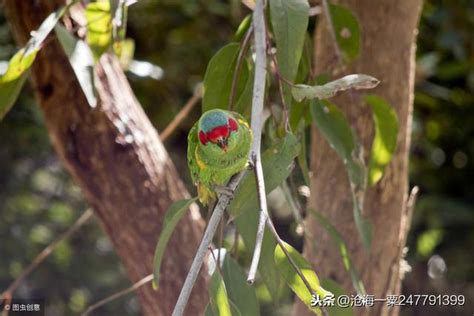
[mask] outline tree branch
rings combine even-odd
[[[24,279],[37,267],[54,251],[61,242],[68,238],[72,235],[89,220],[93,216],[93,212],[91,209],[87,209],[76,221],[71,227],[50,244],[39,253],[30,264],[8,287],[5,291],[1,294],[0,299],[8,298],[13,294]]]
[[[255,61],[255,76],[253,94],[252,110],[251,119],[251,124],[254,136],[251,154],[251,158],[254,164],[254,169],[255,173],[260,210],[255,247],[249,272],[247,282],[253,283],[258,266],[264,233],[264,227],[268,217],[265,184],[263,180],[263,171],[261,161],[261,137],[263,122],[262,123],[265,91],[265,83],[267,71],[266,46],[266,29],[264,11],[264,0],[257,1],[253,14],[254,42],[256,58]]]
[[[202,97],[202,85],[199,85],[196,89],[192,97],[187,101],[185,105],[174,118],[159,135],[162,142],[165,142],[187,116],[194,107]]]
[[[133,292],[142,286],[152,281],[153,279],[153,274],[150,274],[140,280],[129,287],[113,294],[101,300],[94,304],[89,306],[84,313],[81,314],[81,316],[86,316],[90,314],[91,312],[108,303],[114,300]]]
[[[230,202],[231,198],[229,195],[221,194],[205,231],[203,237],[193,261],[183,286],[172,314],[174,316],[182,316],[188,301],[193,287],[203,263],[206,252],[210,246],[225,209]],[[232,177],[227,186],[232,192],[234,192],[244,175],[246,171],[243,171]]]
[[[253,28],[254,27],[250,26],[241,44],[239,54],[238,54],[236,66],[234,71],[231,89],[229,97],[228,107],[232,112],[234,107],[237,87],[238,81],[240,77],[241,70],[245,55],[249,47],[250,39],[253,32]]]

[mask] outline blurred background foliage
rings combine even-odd
[[[410,166],[410,183],[421,188],[407,247],[407,268],[412,270],[406,275],[403,287],[404,294],[416,293],[437,294],[466,294],[466,310],[474,310],[474,199],[474,67],[474,2],[469,0],[457,1],[427,0],[422,15],[418,43],[415,105]],[[26,85],[17,104],[0,124],[0,291],[6,288],[45,246],[72,224],[87,207],[78,188],[71,180],[58,161],[50,144],[40,111],[34,99],[32,87]],[[141,0],[129,9],[128,37],[135,39],[135,58],[160,66],[164,72],[162,80],[128,74],[134,91],[156,128],[161,131],[179,111],[203,77],[208,61],[217,50],[232,39],[239,23],[249,11],[236,0],[182,1],[169,0],[157,1]],[[124,271],[107,238],[101,230],[99,223],[94,219],[58,248],[18,289],[15,297],[46,297],[48,302],[47,315],[67,315],[76,314],[95,301],[129,285]],[[184,156],[187,132],[199,115],[197,107],[165,144],[185,181],[190,182]],[[132,295],[104,306],[96,315],[140,315],[137,299]],[[7,61],[16,49],[8,25],[0,10],[0,60]],[[262,300],[264,314],[287,315],[291,298],[289,291],[282,293],[281,305],[271,307],[265,289],[261,288],[257,291]],[[284,212],[276,212],[278,229],[287,231],[284,235],[301,245],[290,217]],[[440,307],[402,308],[402,315],[445,315],[448,311]],[[0,62],[1,69],[6,63]]]

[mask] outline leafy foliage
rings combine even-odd
[[[330,4],[330,8],[329,8],[336,37],[337,44],[342,53],[343,57],[346,62],[350,62],[357,58],[360,51],[361,35],[359,23],[357,19],[351,11],[343,6],[334,4]]]
[[[302,302],[310,308],[310,310],[316,314],[321,315],[321,311],[317,308],[311,307],[312,295],[301,278],[290,264],[283,250],[280,245],[277,245],[274,252],[274,259],[278,270],[289,286]],[[291,246],[285,243],[285,247],[291,257],[307,280],[313,291],[322,298],[331,293],[323,288],[322,287],[316,274],[312,269],[311,264]]]
[[[97,104],[97,100],[95,86],[94,60],[89,46],[83,41],[76,38],[68,32],[66,28],[60,25],[56,25],[55,31],[59,41],[69,59],[71,65],[88,102],[93,109]]]
[[[306,32],[308,24],[309,8],[309,3],[305,0],[269,0],[271,21],[277,49],[276,53],[280,75],[291,82],[295,80],[303,50]],[[286,104],[291,104],[291,95],[290,88],[284,84],[283,88]]]
[[[255,288],[247,283],[244,269],[230,256],[226,256],[224,261],[222,270],[223,274],[224,282],[226,286],[228,296],[233,306],[240,311],[241,315],[260,315],[259,304],[256,293]]]
[[[156,290],[159,286],[161,262],[166,249],[167,244],[174,230],[180,219],[184,216],[190,205],[196,201],[197,197],[189,199],[181,200],[176,202],[171,205],[166,213],[165,217],[163,221],[163,228],[159,237],[157,246],[155,251],[154,258],[154,278],[153,285]]]
[[[225,46],[218,51],[209,62],[204,78],[204,89],[202,105],[202,109],[203,113],[214,108],[227,109],[232,82],[234,72],[240,47],[238,43],[232,43]],[[248,66],[244,63],[237,86],[237,95],[240,95],[245,88],[245,84],[248,79]]]
[[[355,136],[344,115],[334,104],[324,100],[325,101],[314,101],[311,105],[312,117],[317,128],[319,129],[330,145],[338,154],[342,159],[348,173],[353,200],[353,207],[355,223],[365,247],[370,249],[371,237],[371,229],[370,224],[362,215],[363,198],[366,185],[366,170],[364,162],[360,155],[361,151],[359,145],[356,141]]]
[[[89,3],[86,7],[85,15],[87,22],[87,42],[93,53],[95,60],[98,60],[102,54],[106,52],[112,44],[112,18],[110,1],[106,0],[100,0],[98,1]]]
[[[373,185],[379,181],[382,177],[385,166],[389,163],[396,148],[398,131],[398,118],[395,112],[384,99],[375,95],[368,95],[366,100],[372,110],[375,129],[375,135],[372,145],[369,165],[368,176],[369,185]]]
[[[24,48],[15,54],[10,61],[6,72],[0,78],[0,121],[4,117],[14,104],[27,77],[28,71],[35,59],[37,51],[36,49],[26,56]]]
[[[361,295],[365,295],[366,291],[362,281],[359,276],[358,272],[357,272],[355,267],[352,263],[350,256],[349,251],[343,238],[334,226],[330,222],[327,218],[324,217],[321,213],[314,210],[313,209],[309,209],[311,215],[315,217],[325,229],[337,245],[343,262],[344,268],[349,272],[353,285],[354,289]]]
[[[209,285],[210,307],[211,311],[206,311],[206,315],[212,312],[211,316],[212,315],[225,316],[232,316],[230,302],[229,302],[225,285],[221,275],[217,269],[212,276],[210,280]]]
[[[362,74],[353,74],[327,83],[323,85],[310,86],[301,84],[293,86],[292,91],[293,97],[300,102],[305,99],[327,99],[335,96],[337,92],[353,89],[370,89],[375,88],[380,81],[371,76]]]

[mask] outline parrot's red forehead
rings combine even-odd
[[[229,117],[227,125],[226,123],[226,125],[217,126],[207,132],[200,130],[198,135],[200,140],[201,144],[206,145],[208,141],[213,142],[211,143],[216,143],[219,139],[224,138],[224,139],[229,137],[231,132],[236,131],[238,130],[238,126],[237,122],[233,119]]]

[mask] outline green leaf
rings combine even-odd
[[[134,56],[135,50],[135,43],[133,39],[128,38],[124,40],[116,43],[115,42],[114,49],[115,47],[115,52],[119,60],[120,65],[123,70],[128,70],[130,65],[132,62]]]
[[[180,220],[185,214],[189,208],[191,204],[197,200],[197,196],[195,198],[180,200],[172,204],[167,211],[163,221],[162,230],[160,234],[154,256],[154,275],[153,286],[156,290],[159,285],[160,270],[162,259],[166,249],[167,244],[176,226]]]
[[[398,131],[399,128],[397,115],[394,109],[381,97],[374,95],[366,95],[366,101],[370,106],[372,110],[375,132],[374,140],[372,144],[368,175],[369,185],[373,186],[375,184],[381,179],[385,168],[391,160],[396,148]]]
[[[304,120],[301,120],[298,127],[298,134],[301,138],[300,145],[301,143],[301,150],[297,158],[298,163],[302,172],[305,185],[310,186],[309,171],[307,160],[306,141],[306,125]]]
[[[15,54],[10,61],[7,70],[0,78],[0,120],[2,120],[14,104],[28,75],[28,71],[35,59],[38,50],[34,50],[28,55],[24,55],[25,49],[22,49]]]
[[[334,294],[335,302],[334,306],[327,306],[326,308],[330,316],[353,316],[354,312],[352,307],[341,307],[337,304],[338,300],[338,297],[343,296],[343,295],[348,296],[344,289],[336,282],[330,279],[321,279],[321,285],[327,290]]]
[[[331,224],[329,220],[320,213],[312,209],[308,209],[311,215],[313,215],[325,229],[337,245],[340,254],[343,261],[344,267],[349,274],[354,288],[359,295],[365,295],[366,291],[363,283],[359,276],[358,272],[352,263],[349,253],[349,251],[343,238],[336,228]]]
[[[234,72],[240,48],[239,43],[230,43],[222,48],[213,56],[208,65],[204,78],[203,87],[204,89],[203,93],[202,108],[203,113],[214,108],[227,109],[228,105]],[[236,101],[244,89],[249,73],[247,64],[244,60],[236,90]]]
[[[27,77],[27,73],[33,62],[44,41],[69,7],[76,3],[78,1],[72,1],[69,5],[65,6],[50,14],[41,24],[37,30],[31,32],[32,36],[24,48],[17,52],[11,59],[7,70],[1,78],[0,76],[0,121],[5,116],[14,104]]]
[[[258,204],[254,174],[247,173],[236,192],[235,196],[228,209],[231,216],[235,218],[235,222],[247,249],[253,249],[255,244],[255,239],[258,220]],[[299,152],[299,143],[295,136],[291,134],[287,134],[285,138],[263,152],[262,157],[262,161],[265,184],[267,194],[278,186],[289,176],[294,159]],[[260,263],[260,267],[265,267],[259,271],[273,299],[277,299],[281,281],[273,259],[273,250],[275,246],[275,241],[270,233],[267,229],[265,232]]]
[[[312,117],[315,124],[330,145],[337,153],[343,161],[345,167],[348,173],[350,183],[353,202],[353,210],[355,223],[364,245],[369,250],[371,241],[371,228],[370,224],[362,215],[363,200],[366,187],[366,170],[362,154],[362,149],[360,144],[356,142],[356,138],[343,113],[333,104],[326,100],[313,100],[311,107]]]
[[[359,23],[357,19],[350,10],[340,5],[330,4],[330,12],[336,36],[337,45],[340,49],[344,59],[346,62],[350,62],[357,58],[360,51],[361,35]]]
[[[292,134],[287,134],[285,138],[266,150],[262,154],[262,163],[267,195],[269,193],[287,178],[290,174],[294,159],[299,152],[300,146],[296,137]],[[249,211],[258,209],[258,204],[254,174],[248,173],[242,180],[229,207],[229,211],[232,216],[236,218],[241,215]]]
[[[300,102],[297,101],[293,98],[291,106],[289,110],[289,121],[292,132],[293,131],[297,130],[301,120],[305,121],[305,126],[309,126],[312,120],[308,119],[309,115],[309,101],[307,100]],[[295,84],[306,82],[312,78],[308,78],[311,67],[312,50],[313,43],[311,37],[307,32],[304,47],[302,57],[300,61],[298,72],[295,79]]]
[[[274,251],[274,260],[278,270],[285,281],[292,290],[298,297],[310,310],[316,314],[320,314],[320,310],[317,308],[311,307],[312,295],[301,278],[297,273],[282,249],[278,244]],[[290,245],[285,243],[285,248],[296,265],[305,277],[314,293],[318,295],[322,298],[331,293],[323,288],[320,284],[319,280],[310,263]]]
[[[98,60],[102,54],[106,52],[112,43],[112,19],[110,3],[108,0],[100,0],[100,1],[89,3],[86,7],[85,15],[87,22],[87,41],[94,55],[95,60]]]
[[[230,256],[226,256],[224,262],[222,271],[229,299],[236,307],[242,315],[251,315],[253,316],[260,315],[259,307],[255,287],[248,284],[246,280],[246,275],[244,269]]]
[[[234,35],[234,41],[241,41],[244,37],[246,33],[250,27],[252,23],[252,14],[248,14],[241,22],[238,27]]]
[[[343,159],[345,159],[344,163],[347,164],[347,161],[351,159],[352,153],[355,147],[353,132],[343,113],[333,104],[326,100],[320,101],[315,100],[311,104],[312,117],[316,126],[321,132],[330,145],[338,154]]]
[[[250,121],[251,108],[253,92],[254,74],[254,68],[251,68],[249,71],[248,79],[247,79],[245,87],[240,96],[235,104],[234,108],[233,110],[241,114],[242,115]],[[244,68],[247,65],[243,65]]]
[[[379,80],[371,76],[363,74],[352,74],[327,83],[323,85],[307,86],[309,85],[299,84],[292,87],[292,94],[295,99],[300,102],[305,99],[327,99],[335,96],[337,92],[353,89],[357,90],[362,89],[370,89],[375,87],[379,84]]]
[[[97,103],[96,93],[94,81],[95,81],[94,64],[92,53],[88,45],[83,41],[76,38],[68,32],[69,31],[60,24],[55,26],[55,32],[61,45],[67,56],[80,85],[90,106],[94,108]]]
[[[292,82],[294,81],[298,70],[298,66],[302,55],[306,32],[308,24],[309,14],[309,5],[307,0],[269,0],[271,22],[275,39],[277,51],[277,58],[280,74],[286,79]],[[283,90],[286,104],[291,106],[291,92],[290,88],[287,84],[283,84]]]
[[[210,304],[214,315],[219,316],[232,316],[230,303],[228,299],[226,288],[223,280],[218,270],[216,270],[210,280],[209,284],[209,288]]]

